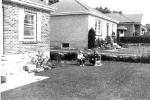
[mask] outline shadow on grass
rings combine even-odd
[[[51,78],[45,80],[22,87],[9,91],[2,93],[2,100],[117,100],[118,98],[121,100],[149,100],[150,96],[150,74],[147,72],[143,70],[139,70],[139,68],[143,67],[145,69],[147,65],[141,64],[125,63],[103,62],[103,66],[99,67],[89,66],[82,67],[75,65],[69,65],[71,64],[65,65],[65,64],[61,66],[65,66],[63,68],[60,66],[46,72],[38,73],[38,75],[43,75],[48,76]]]

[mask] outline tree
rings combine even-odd
[[[105,14],[107,13],[111,13],[111,10],[106,7],[105,8],[101,7],[96,7],[95,9]]]
[[[53,4],[57,2],[59,2],[59,0],[49,0],[49,5]]]
[[[88,36],[88,49],[91,49],[95,47],[95,36],[96,36],[95,32],[93,28],[92,27],[89,31]]]
[[[117,13],[122,14],[122,11],[113,11],[113,13]]]
[[[100,6],[101,7],[96,7],[95,9],[105,14],[110,13],[117,13],[122,14],[122,11],[116,11],[114,10],[112,11],[106,7],[104,8]]]

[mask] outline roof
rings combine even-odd
[[[134,21],[134,22],[141,23],[143,15],[144,14],[126,14],[125,16]]]
[[[125,14],[127,15],[123,14],[115,13],[111,13],[109,14],[105,14],[108,16],[119,21],[120,22],[134,23],[141,23],[143,14]]]
[[[45,3],[43,3],[37,0],[3,0],[3,2],[10,2],[22,5],[35,8],[42,10],[49,11],[54,11],[55,9],[47,4]]]
[[[128,29],[124,26],[121,26],[116,29],[120,30],[126,30]]]
[[[78,0],[63,0],[61,1],[56,3],[52,5],[52,7],[56,7],[55,13],[54,11],[52,14],[53,16],[64,15],[80,14],[90,14],[94,15],[98,17],[100,17],[107,20],[117,23],[118,23],[118,21],[111,18],[100,12],[93,8],[92,8],[89,6],[85,4]]]
[[[132,22],[132,20],[131,20],[123,15],[124,14],[114,13],[109,13],[111,14],[106,14],[106,15],[119,21],[120,22]]]

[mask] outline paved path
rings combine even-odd
[[[33,83],[34,82],[40,81],[46,79],[50,77],[40,76],[33,76],[31,75],[27,77],[21,77],[21,75],[19,79],[19,76],[11,78],[11,80],[6,83],[1,84],[0,87],[0,92],[3,92],[8,90],[17,88],[18,87]]]

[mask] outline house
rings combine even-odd
[[[145,36],[150,36],[150,24],[146,24],[147,32],[146,31]]]
[[[2,38],[3,36],[3,40],[1,43],[1,44],[3,48],[3,54],[17,54],[30,52],[45,51],[49,51],[50,49],[50,14],[54,9],[47,4],[38,0],[3,0],[2,2],[2,6],[4,7],[1,8],[3,12],[1,18],[3,18],[3,31],[1,35]]]
[[[1,77],[6,77],[7,83],[17,82],[21,80],[21,79],[28,80],[30,75],[34,75],[34,74],[26,72],[23,68],[27,63],[31,62],[31,57],[30,59],[29,54],[32,54],[32,57],[36,55],[39,51],[44,52],[45,56],[49,56],[50,48],[50,13],[55,10],[54,9],[43,1],[37,0],[2,0],[2,2],[0,2],[0,22],[1,20],[0,26],[2,26],[0,30],[0,43],[1,51],[0,49],[1,55]],[[35,68],[36,68],[36,65],[30,65]]]
[[[88,33],[91,28],[92,28],[95,30],[96,34],[96,38],[106,39],[105,38],[107,35],[112,36],[112,35],[116,36],[117,28],[117,23],[119,22],[109,17],[83,3],[78,0],[63,0],[59,2],[52,5],[52,7],[56,7],[56,11],[52,13],[51,18],[51,29],[50,27],[51,32],[50,37],[51,46],[55,46],[65,48],[65,47],[78,48],[87,48],[88,46]],[[114,33],[116,34],[111,34]]]
[[[127,14],[113,13],[109,13],[111,14],[106,14],[106,15],[119,21],[119,24],[117,25],[119,34],[121,35],[119,36],[126,37],[131,37],[144,35],[144,34],[146,30],[144,26],[142,24],[142,18],[143,14]]]

